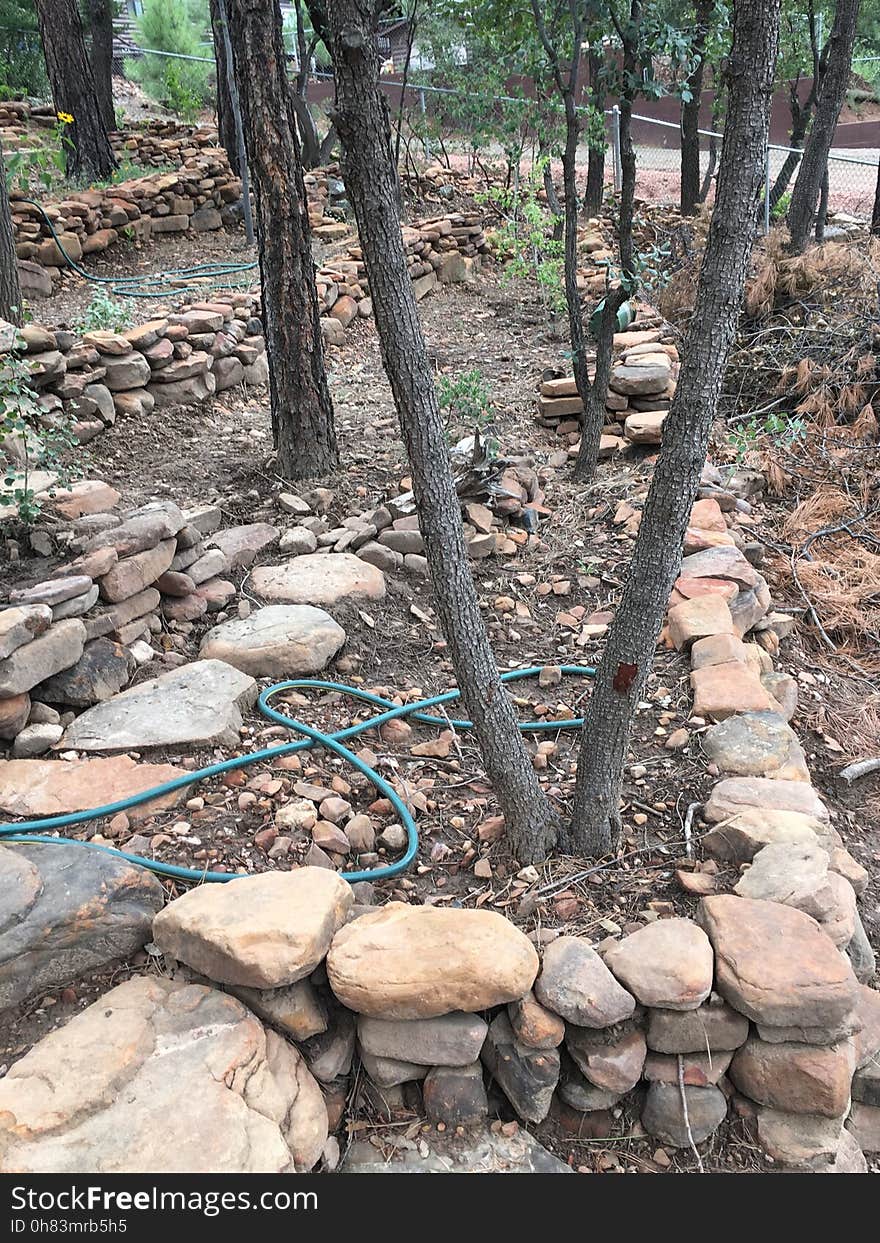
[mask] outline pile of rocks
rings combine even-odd
[[[403,226],[402,232],[409,274],[418,300],[434,290],[439,283],[448,284],[472,279],[481,255],[489,250],[479,213],[453,213],[425,218]],[[329,315],[330,322],[322,321],[325,338],[333,342],[341,339],[341,333],[358,315],[366,317],[372,314],[368,280],[360,246],[356,242],[332,260],[325,260],[317,274],[318,301],[324,315]],[[339,224],[343,236],[348,231],[347,226]],[[318,236],[327,236],[324,229]]]
[[[333,1133],[351,1099],[389,1117],[400,1107],[418,1108],[434,1125],[462,1133],[484,1127],[490,1112],[539,1124],[550,1114],[568,1131],[596,1136],[611,1134],[612,1112],[625,1100],[640,1113],[642,1128],[668,1147],[699,1145],[733,1112],[752,1120],[763,1148],[781,1164],[831,1171],[865,1169],[859,1146],[844,1126],[852,1089],[861,1102],[875,1097],[880,1033],[879,994],[858,984],[848,961],[810,914],[776,902],[727,894],[702,899],[696,920],[662,919],[597,949],[582,937],[558,937],[539,957],[531,940],[497,912],[391,903],[376,909],[370,884],[349,885],[328,869],[306,867],[193,889],[165,906],[148,924],[157,893],[147,884],[129,928],[164,954],[166,976],[133,978],[105,995],[17,1062],[0,1083],[0,1167],[30,1172],[71,1169],[89,1151],[89,1171],[307,1170],[339,1159]],[[127,1084],[152,1081],[151,1110],[141,1109],[139,1091],[107,1091],[124,1056]],[[41,852],[75,848],[30,846],[4,849],[27,875]],[[187,1116],[173,1124],[173,1143],[154,1118]],[[164,1108],[182,1096],[194,1104],[189,1112]],[[205,1068],[223,1065],[225,1092]],[[94,1060],[95,1025],[100,1025],[101,1059]],[[155,1075],[155,1049],[162,1049],[164,1073]],[[132,1029],[156,1035],[132,1043]],[[124,1158],[112,1136],[126,1134]]]
[[[186,624],[209,610],[221,610],[235,594],[235,586],[221,577],[233,564],[219,548],[207,548],[205,539],[220,523],[220,509],[210,506],[184,513],[171,502],[157,502],[121,513],[113,512],[120,499],[119,493],[99,481],[88,481],[55,494],[56,508],[71,519],[67,548],[76,557],[56,569],[50,579],[10,592],[9,606],[0,612],[2,636],[0,668],[0,737],[13,742],[12,752],[15,757],[38,756],[59,742],[70,719],[49,705],[79,710],[111,698],[126,685],[139,660],[153,658],[153,650],[141,642],[170,622]]]
[[[156,407],[192,405],[237,384],[257,386],[267,383],[268,371],[257,293],[235,293],[226,301],[185,304],[178,313],[155,319],[124,332],[96,331],[78,335],[62,329],[52,330],[31,322],[19,330],[0,320],[0,356],[21,354],[48,427],[62,411],[74,436],[81,444],[91,439],[122,416],[144,417]],[[26,451],[39,458],[39,448],[22,437],[8,437],[2,446],[3,455],[15,466],[23,466]]]
[[[147,242],[154,235],[219,229],[224,223],[222,210],[241,198],[241,181],[231,173],[225,151],[205,147],[174,171],[151,174],[102,189],[76,191],[60,202],[42,205],[66,253],[75,261],[116,244],[121,236]],[[22,291],[28,296],[50,296],[53,288],[51,274],[68,266],[40,210],[23,199],[30,196],[14,189],[9,196]]]
[[[625,331],[613,334],[614,357],[606,400],[607,421],[603,430],[602,453],[607,456],[621,449],[625,443],[659,444],[664,420],[674,395],[679,366],[677,347],[672,340],[671,330],[647,312]],[[569,456],[576,456],[580,437],[580,423],[584,411],[573,377],[544,374],[538,404],[538,423],[555,430],[557,435],[570,446]],[[590,368],[590,379],[594,373],[594,361]]]

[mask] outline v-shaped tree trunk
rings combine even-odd
[[[387,105],[380,91],[376,21],[382,0],[330,0],[327,5],[337,93],[335,122],[341,138],[346,189],[355,211],[384,364],[393,393],[411,466],[413,485],[438,612],[462,694],[487,771],[506,822],[507,839],[514,854],[522,862],[537,862],[545,857],[556,836],[557,818],[541,789],[517,728],[513,706],[500,679],[482,620],[465,544],[459,502],[453,479],[440,411],[402,243],[397,174],[393,161]]]

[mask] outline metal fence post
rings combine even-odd
[[[765,155],[765,180],[764,203],[764,235],[769,234],[770,228],[770,201],[771,185],[770,162],[770,149],[768,144]]]
[[[619,193],[622,187],[622,174],[620,132],[620,111],[618,105],[614,105],[611,110],[612,120],[612,130],[611,134],[613,157],[614,191]]]
[[[425,93],[424,89],[419,89],[419,96],[420,110],[424,121],[427,114]],[[426,158],[430,160],[431,156],[430,144],[428,138],[427,125],[425,125],[424,136],[424,146]]]

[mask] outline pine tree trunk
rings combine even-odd
[[[113,94],[113,0],[88,0],[88,13],[91,43],[90,60],[101,117],[107,130],[112,131],[116,129],[116,121]]]
[[[684,535],[703,466],[729,350],[735,334],[754,235],[756,206],[762,183],[775,62],[778,46],[779,0],[739,0],[734,8],[733,41],[729,64],[730,90],[716,198],[694,308],[684,345],[677,391],[666,421],[661,450],[648,495],[624,591],[613,622],[587,711],[580,749],[572,822],[563,832],[560,845],[568,852],[598,857],[616,849],[620,834],[620,793],[632,718],[654,658],[655,648],[671,590],[680,566]]]
[[[682,215],[694,215],[697,209],[700,193],[700,151],[699,118],[703,85],[706,42],[709,24],[714,6],[714,0],[696,0],[695,9],[696,32],[694,37],[693,52],[699,59],[688,81],[691,98],[682,104],[681,127],[681,173],[680,204]]]
[[[838,0],[825,68],[818,96],[814,120],[798,172],[787,217],[790,235],[789,252],[799,255],[805,249],[815,218],[823,177],[849,80],[860,0]]]
[[[583,203],[585,214],[595,216],[601,211],[604,193],[605,144],[602,142],[596,145],[588,145],[588,160],[586,186]],[[590,92],[590,105],[598,115],[603,115],[605,104],[605,93],[601,77],[602,62],[600,57],[595,51],[589,50],[588,57]]]
[[[56,112],[70,114],[74,119],[65,132],[70,142],[67,149],[67,176],[72,179],[99,180],[108,178],[118,166],[111,148],[97,95],[93,74],[86,56],[82,27],[76,0],[35,0],[46,65]]]
[[[17,261],[11,215],[6,183],[6,176],[2,150],[0,145],[0,318],[15,324],[21,324],[21,294],[19,284]]]
[[[263,309],[270,377],[271,418],[280,476],[289,480],[318,477],[329,473],[339,464],[333,414],[325,372],[306,195],[296,127],[287,80],[280,11],[276,0],[225,0],[253,192],[256,202]]]
[[[227,154],[230,166],[236,176],[240,175],[237,135],[234,114],[228,84],[227,60],[222,25],[222,18],[218,0],[210,0],[210,16],[216,72],[216,106],[219,140]]]
[[[413,485],[438,614],[446,637],[465,708],[473,722],[476,739],[506,823],[507,840],[514,855],[524,863],[546,858],[558,828],[555,814],[541,790],[517,728],[513,706],[500,680],[481,616],[466,549],[460,511],[434,385],[402,243],[397,176],[393,162],[388,108],[379,88],[376,23],[379,0],[329,0],[328,15],[337,94],[335,120],[342,144],[344,182],[356,215],[384,366],[392,389],[411,466]]]

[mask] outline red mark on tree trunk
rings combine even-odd
[[[618,665],[612,684],[614,691],[625,695],[630,689],[634,681],[637,670],[637,664],[622,663]]]

